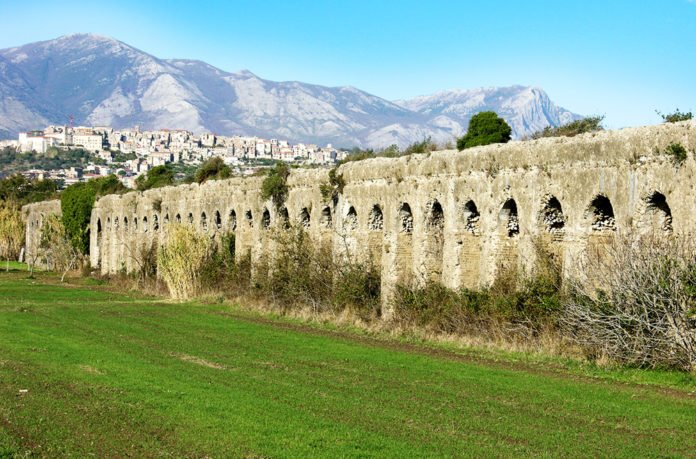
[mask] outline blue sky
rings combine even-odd
[[[612,129],[660,122],[654,111],[696,111],[696,0],[566,1],[505,0],[501,1],[395,1],[381,0],[341,2],[317,1],[146,1],[56,2],[26,0],[0,3],[0,49],[68,34],[89,32],[108,35],[158,57],[200,59],[229,72],[246,68],[264,79],[301,81],[331,86],[350,85],[388,99],[409,98],[451,88],[472,89],[483,86],[536,85],[546,90],[554,102],[579,114],[606,114],[605,124]]]

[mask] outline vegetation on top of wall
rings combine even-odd
[[[20,207],[26,204],[52,199],[56,197],[58,193],[58,182],[51,180],[31,180],[18,173],[4,179],[0,180],[0,201],[6,202],[11,202]]]
[[[673,163],[677,166],[679,166],[687,159],[688,155],[687,151],[684,146],[679,143],[671,143],[664,149],[664,154],[670,157]]]
[[[337,167],[333,167],[328,173],[329,179],[329,183],[324,183],[320,185],[320,190],[322,197],[325,201],[335,201],[338,199],[338,195],[342,193],[345,185],[345,181],[342,175],[337,172]]]
[[[276,165],[265,170],[267,177],[263,180],[261,190],[261,196],[263,200],[272,199],[277,208],[280,208],[287,198],[288,192],[287,179],[289,175],[290,171],[287,165],[278,162]]]
[[[142,191],[154,188],[157,188],[172,185],[175,183],[174,177],[175,173],[173,169],[170,165],[160,165],[148,170],[146,174],[140,175],[135,181],[136,189]]]
[[[605,130],[601,123],[604,119],[604,115],[601,116],[596,116],[588,117],[565,124],[561,126],[555,127],[548,126],[542,130],[531,135],[530,139],[537,139],[547,137],[573,137],[580,134],[591,132],[595,132]]]
[[[62,221],[66,231],[73,245],[81,254],[85,255],[89,254],[89,227],[92,210],[96,197],[124,192],[128,190],[118,179],[114,174],[85,182],[77,183],[66,188],[61,194],[61,201]]]
[[[473,115],[469,122],[467,133],[462,137],[457,140],[457,147],[460,151],[472,147],[492,144],[497,143],[507,143],[511,138],[512,130],[505,120],[492,111],[485,111]]]
[[[216,156],[205,161],[196,172],[195,177],[195,181],[200,184],[204,183],[208,180],[226,179],[232,177],[232,171],[230,167],[225,164],[222,158]]]
[[[682,121],[691,120],[693,116],[692,112],[681,112],[677,108],[675,112],[671,113],[664,114],[657,110],[656,109],[656,113],[662,118],[664,123],[673,123]]]

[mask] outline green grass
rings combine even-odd
[[[0,457],[31,453],[44,456],[69,455],[305,456],[560,455],[585,456],[692,455],[696,448],[696,398],[690,390],[617,382],[610,378],[592,377],[556,364],[527,362],[475,352],[462,353],[312,327],[241,312],[225,304],[173,303],[96,285],[60,285],[52,273],[36,273],[36,279],[27,279],[25,272],[0,273]]]

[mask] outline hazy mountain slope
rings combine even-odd
[[[327,87],[297,82],[275,82],[262,79],[248,71],[226,72],[200,61],[159,59],[109,37],[77,34],[0,51],[0,134],[4,131],[14,137],[18,131],[41,127],[50,123],[66,124],[68,114],[74,115],[76,124],[109,125],[119,128],[139,125],[144,129],[173,128],[230,135],[237,134],[284,138],[294,142],[331,143],[337,146],[387,146],[395,142],[403,146],[431,135],[437,141],[445,141],[463,133],[472,114],[485,109],[495,110],[507,119],[517,137],[576,118],[573,114],[555,106],[541,89],[518,86],[507,88],[490,88],[471,91],[448,91],[407,101],[391,102],[352,87]]]

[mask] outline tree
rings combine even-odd
[[[284,203],[288,193],[287,179],[290,172],[288,166],[284,164],[278,163],[274,167],[267,169],[267,175],[262,184],[262,189],[261,196],[263,200],[273,199],[275,205],[278,209]]]
[[[509,125],[493,111],[479,112],[471,118],[469,124],[467,134],[457,140],[457,149],[462,150],[471,147],[496,143],[507,143],[511,138],[511,129]]]
[[[0,202],[0,257],[5,258],[7,262],[6,270],[9,271],[9,260],[17,257],[24,241],[25,233],[25,228],[21,216],[21,211],[16,206],[7,204],[3,205]]]
[[[61,195],[62,224],[73,245],[81,254],[85,255],[89,253],[89,226],[92,208],[97,197],[109,194],[122,193],[128,189],[113,175],[81,183],[77,183],[66,188]]]
[[[59,269],[63,271],[61,282],[63,282],[66,275],[75,264],[80,255],[76,248],[72,244],[70,239],[60,218],[56,214],[46,215],[43,221],[40,232],[41,234],[39,248],[41,255],[45,257],[48,265],[49,263],[53,265],[54,269]]]
[[[201,184],[208,180],[223,179],[229,178],[232,174],[231,169],[224,162],[221,157],[215,157],[211,158],[203,163],[196,173],[195,180],[197,183]]]
[[[170,185],[174,184],[174,169],[169,165],[160,165],[162,166],[157,166],[151,169],[145,174],[138,177],[135,181],[136,188],[141,191]]]
[[[12,202],[18,206],[34,202],[52,199],[57,193],[58,185],[55,181],[49,180],[30,180],[20,174],[15,174],[0,181],[0,201],[8,202]]]

